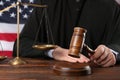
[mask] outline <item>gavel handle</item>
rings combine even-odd
[[[96,52],[90,48],[90,47],[85,44],[83,46],[86,50],[88,53],[93,54]]]

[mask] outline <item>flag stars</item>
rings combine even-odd
[[[4,5],[3,1],[0,1],[0,5],[4,6],[2,5]]]
[[[0,16],[2,16],[2,14],[4,13],[0,12]]]
[[[31,0],[28,2],[32,3],[35,1]]]
[[[16,3],[14,2],[10,5],[15,5],[14,8],[16,8],[16,4],[15,6]]]
[[[10,2],[10,0],[6,0],[6,2]]]
[[[24,8],[28,8],[28,5],[24,5]]]
[[[10,16],[10,17],[15,18],[16,14],[15,13],[11,13]]]
[[[28,11],[30,12],[30,13],[34,10],[32,9]]]
[[[20,8],[19,12],[22,13],[24,11]]]
[[[25,14],[24,13],[23,18],[27,19],[29,17],[27,16],[29,15]]]
[[[14,24],[15,22],[13,21],[16,21],[17,16],[16,11],[17,13],[17,8],[16,1],[22,2],[25,3],[29,3],[27,2],[31,3],[35,3],[35,0],[15,0],[17,1],[13,0],[0,0],[0,8],[3,9],[9,6],[11,6],[11,8],[9,8],[5,9],[5,14],[4,12],[0,12],[0,17],[1,21],[3,18],[5,20],[6,18],[6,21],[10,21],[8,20],[12,21],[12,19]],[[25,20],[28,19],[30,13],[33,11],[33,7],[31,5],[29,8],[29,5],[23,5],[21,6],[20,6],[19,10],[21,23],[24,23]]]

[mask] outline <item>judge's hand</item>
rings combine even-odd
[[[99,65],[103,67],[107,67],[115,65],[116,61],[116,60],[115,56],[109,48],[104,45],[99,45],[96,49],[94,55],[90,55],[92,56],[90,57],[93,62],[94,60],[94,64],[95,62],[98,66]]]
[[[80,58],[75,58],[68,55],[68,49],[60,48],[62,47],[57,47],[52,54],[53,54],[53,58],[57,60],[62,61],[75,62],[84,63],[85,62],[86,63],[90,61],[88,58],[81,54],[80,53]]]

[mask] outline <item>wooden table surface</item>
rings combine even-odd
[[[5,60],[0,62],[0,80],[120,80],[120,65],[115,65],[117,66],[107,68],[93,67],[92,69],[92,73],[91,75],[81,76],[63,76],[55,74],[53,70],[53,65],[54,65],[60,61],[50,60],[40,59],[36,59],[24,58],[23,60],[27,61],[27,64],[15,66],[13,66],[8,63],[10,60],[11,59],[7,59]]]

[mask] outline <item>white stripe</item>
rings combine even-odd
[[[17,24],[4,23],[0,23],[0,33],[17,33]],[[23,28],[24,24],[20,24],[20,33]]]
[[[0,52],[1,50],[6,51],[13,51],[14,40],[13,42],[4,41],[0,40]]]

